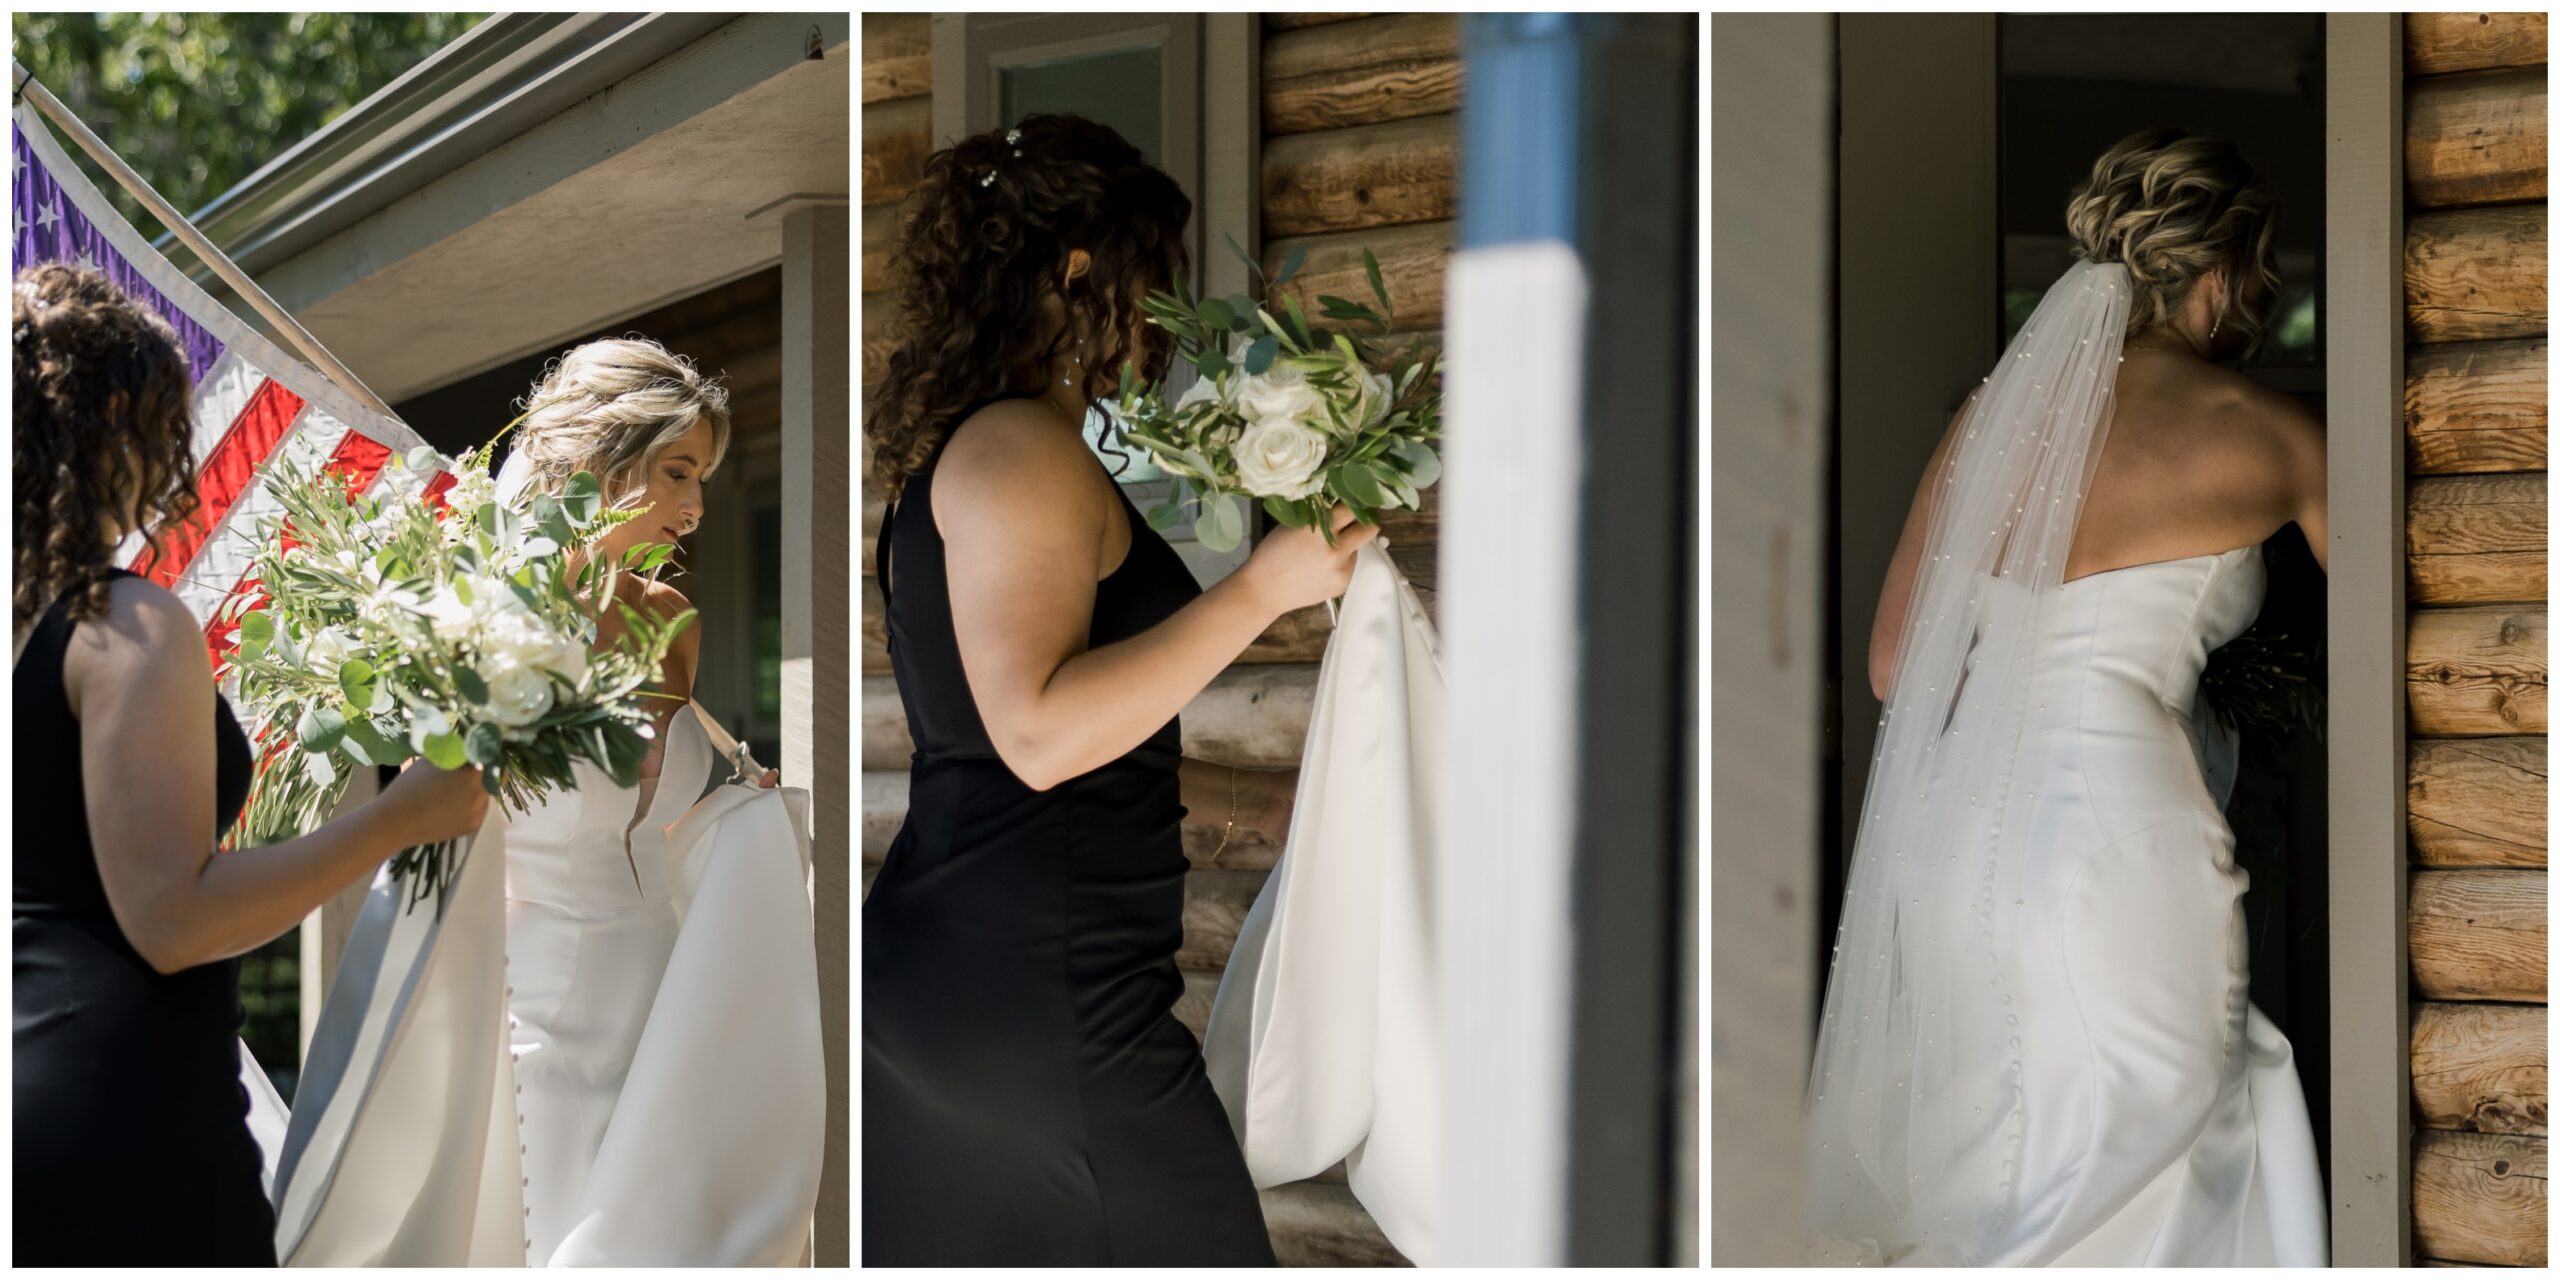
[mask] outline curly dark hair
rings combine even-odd
[[[1017,142],[995,129],[933,152],[901,218],[897,343],[864,421],[872,476],[892,501],[966,411],[986,398],[1039,394],[1050,363],[1089,337],[1099,345],[1083,370],[1083,393],[1090,403],[1117,393],[1121,364],[1130,363],[1150,382],[1161,380],[1172,357],[1170,344],[1140,318],[1139,300],[1152,288],[1168,289],[1189,263],[1183,239],[1193,206],[1180,187],[1112,129],[1077,115],[1037,114],[1021,120]],[[1041,318],[1043,301],[1054,293],[1066,308],[1066,327],[1047,333]],[[1075,248],[1087,251],[1090,269],[1070,283],[1063,266]]]
[[[22,625],[59,598],[75,621],[95,617],[107,606],[115,529],[152,528],[189,517],[198,507],[192,458],[188,364],[176,333],[151,307],[137,303],[99,271],[51,263],[22,268],[13,282],[14,615]]]

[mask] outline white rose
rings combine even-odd
[[[1316,426],[1323,422],[1323,394],[1306,381],[1305,372],[1286,360],[1275,360],[1263,375],[1244,375],[1234,388],[1233,397],[1238,412],[1249,422],[1276,419]]]
[[[449,643],[469,639],[481,615],[475,604],[465,603],[451,585],[443,587],[419,606],[419,611],[426,616],[436,637]]]
[[[1215,378],[1203,374],[1177,401],[1175,407],[1177,411],[1185,411],[1197,404],[1208,402],[1218,402],[1222,397]]]
[[[488,697],[484,709],[489,719],[505,728],[522,728],[541,718],[553,705],[553,689],[550,677],[538,668],[504,662],[494,662],[477,669],[487,687]]]
[[[1253,495],[1292,501],[1309,497],[1322,489],[1321,468],[1327,452],[1326,436],[1282,417],[1263,417],[1249,424],[1232,450],[1240,484]]]
[[[484,650],[493,661],[559,675],[574,684],[583,679],[587,666],[586,646],[556,630],[540,617],[520,609],[504,611],[491,618],[481,637]]]

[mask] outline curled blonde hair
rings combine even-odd
[[[2274,264],[2273,242],[2280,205],[2273,186],[2228,142],[2208,134],[2164,126],[2133,134],[2108,149],[2096,162],[2087,181],[2073,191],[2066,216],[2075,256],[2097,262],[2121,262],[2126,266],[2134,294],[2128,321],[2128,336],[2165,322],[2185,303],[2200,279],[2217,268],[2226,269],[2226,307],[2220,323],[2235,327],[2246,340],[2243,356],[2254,355],[2263,343],[2280,280]],[[2253,281],[2265,290],[2256,302],[2251,300]]]
[[[703,463],[705,476],[716,470],[727,447],[730,426],[727,390],[656,341],[634,337],[592,340],[573,349],[553,363],[519,406],[526,415],[516,430],[513,447],[532,467],[530,489],[557,493],[578,470],[596,475],[608,500],[617,506],[635,500],[646,487],[646,468],[653,459],[689,431],[698,419],[711,425],[714,455]]]

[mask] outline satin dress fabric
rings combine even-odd
[[[862,1265],[1273,1265],[1260,1203],[1190,1031],[1176,1019],[1184,880],[1191,866],[1181,843],[1180,720],[1169,720],[1133,750],[1084,774],[1035,792],[999,758],[978,715],[956,642],[932,496],[938,448],[886,518],[879,544],[890,654],[913,743],[907,814],[863,903]],[[1200,593],[1186,565],[1123,495],[1132,541],[1124,561],[1097,584],[1088,641],[1105,646],[1158,624]]]
[[[690,703],[671,719],[658,788],[643,816],[637,789],[618,787],[593,764],[576,764],[579,783],[520,811],[493,808],[429,947],[413,956],[397,949],[365,1000],[325,1011],[314,1046],[378,1024],[400,1029],[358,1038],[332,1120],[294,1112],[292,1128],[316,1132],[277,1198],[291,1207],[287,1262],[297,1265],[495,1265],[741,1266],[805,1264],[824,1154],[826,1094],[810,896],[807,791],[723,785],[702,794],[719,759]],[[370,910],[348,951],[366,949]]]
[[[1242,924],[1221,980],[1205,1034],[1207,1065],[1258,1187],[1310,1179],[1341,1160],[1350,1189],[1396,1249],[1417,1266],[1437,1265],[1445,1256],[1441,1228],[1443,1054],[1433,954],[1438,777],[1444,680],[1436,627],[1379,538],[1361,548],[1319,671],[1287,846]]]
[[[2199,1266],[2326,1265],[2325,1201],[2305,1102],[2286,1037],[2249,1001],[2248,941],[2241,899],[2249,884],[2207,768],[2215,732],[2196,690],[2208,654],[2252,623],[2265,595],[2264,555],[2256,546],[2117,569],[2062,583],[2038,612],[2027,724],[2038,772],[2013,781],[2005,814],[1950,805],[1951,821],[2002,822],[1985,834],[2026,859],[2019,887],[2019,977],[2008,1049],[1965,1048],[1980,1059],[1956,1069],[2017,1078],[2025,1118],[2002,1170],[2015,1196],[1983,1265]],[[1966,901],[1962,886],[1948,886],[1946,901],[1919,905],[1954,921]],[[2026,615],[1992,602],[1986,627]],[[1965,730],[1971,709],[1959,696],[1951,728]],[[1965,779],[1947,778],[1946,795],[1963,791]]]
[[[235,958],[161,975],[131,945],[109,907],[88,825],[79,725],[61,679],[64,655],[76,627],[59,600],[33,626],[14,669],[13,970],[13,1265],[273,1265],[272,1216],[262,1186],[261,1158],[248,1122],[252,1095],[243,1088],[237,1036],[244,1019]],[[248,744],[226,701],[208,686],[215,708],[214,804],[204,836],[228,831],[245,801],[252,769]]]

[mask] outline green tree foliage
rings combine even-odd
[[[15,57],[176,207],[192,215],[271,160],[475,25],[483,14],[319,13],[18,13],[12,18]],[[126,192],[81,158],[94,181],[147,236],[163,230]]]

